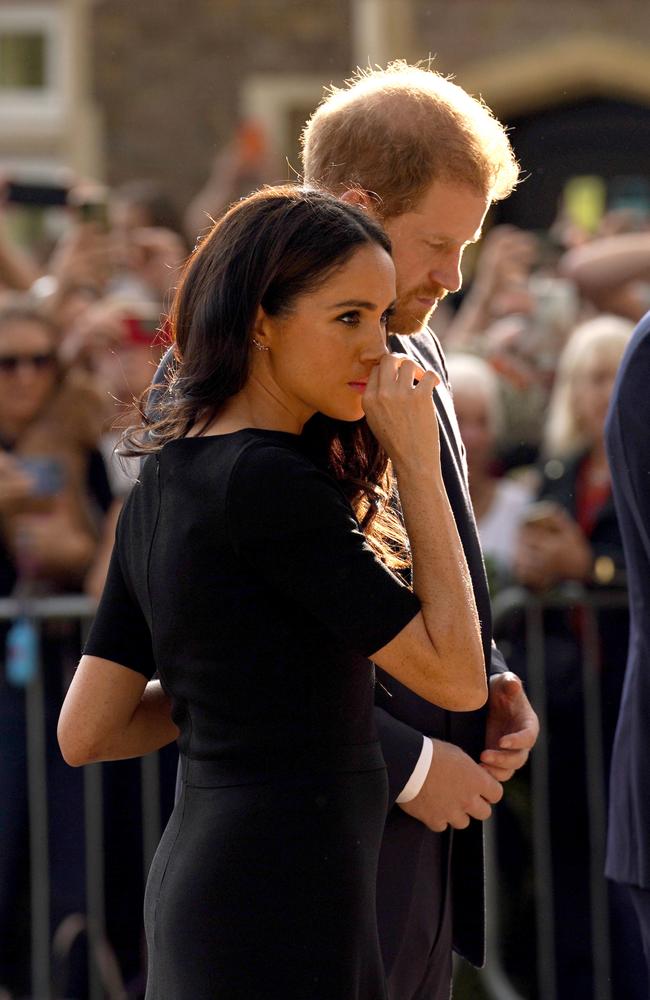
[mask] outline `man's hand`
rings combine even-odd
[[[528,758],[529,752],[536,742],[539,731],[538,719],[524,691],[521,680],[513,672],[508,672],[492,675],[489,682],[488,711],[486,730],[486,747],[481,754],[481,763],[487,772],[500,782],[509,780]]]
[[[547,502],[550,513],[537,523],[524,523],[520,528],[514,567],[515,574],[519,582],[532,589],[546,589],[561,581],[568,580],[584,581],[589,577],[593,560],[593,555],[589,542],[579,526],[560,505]]]
[[[499,801],[503,793],[502,785],[489,774],[487,769],[479,765],[458,747],[433,738],[433,757],[427,776],[418,795],[410,801],[400,804],[400,808],[423,823],[434,832],[442,832],[448,825],[460,830],[468,826],[471,818],[485,821],[491,814],[491,805]]]

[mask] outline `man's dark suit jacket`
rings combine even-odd
[[[508,668],[492,641],[490,600],[479,541],[468,489],[465,456],[449,390],[443,355],[439,343],[430,331],[412,337],[391,337],[391,350],[407,354],[424,367],[435,371],[442,380],[434,395],[439,417],[442,474],[470,571],[481,627],[487,675],[503,672]],[[382,748],[388,769],[392,805],[406,783],[420,754],[423,734],[453,743],[477,760],[484,747],[486,710],[454,714],[437,708],[420,698],[384,672],[378,671],[376,714]],[[386,953],[387,927],[397,951],[414,895],[421,894],[425,912],[429,896],[432,924],[438,920],[439,908],[432,896],[432,889],[417,878],[418,860],[431,838],[440,837],[393,805],[388,817],[383,840],[391,842],[391,854],[400,857],[400,866],[393,871],[380,870],[380,878],[394,879],[394,892],[381,891],[378,915],[383,946]],[[473,819],[466,830],[454,831],[451,865],[454,949],[476,965],[483,965],[485,948],[483,835],[481,824]],[[388,901],[384,913],[381,900]]]
[[[612,879],[648,890],[650,886],[650,316],[648,312],[636,328],[619,368],[606,425],[606,442],[612,477],[614,497],[624,546],[630,599],[630,636],[628,660],[611,767],[609,825],[606,873]]]

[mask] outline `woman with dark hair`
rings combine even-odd
[[[424,697],[452,710],[474,710],[487,696],[477,618],[462,549],[441,478],[432,376],[386,351],[386,319],[396,292],[387,236],[366,214],[322,193],[283,188],[260,191],[231,208],[191,257],[171,313],[178,365],[153,422],[126,435],[127,451],[149,455],[122,513],[106,586],[90,636],[61,715],[58,739],[70,764],[147,753],[179,737],[184,787],[152,865],[144,904],[150,957],[147,1000],[251,1000],[261,996],[288,1000],[382,1000],[386,995],[376,930],[374,881],[386,806],[386,775],[372,720],[372,660]],[[408,540],[390,510],[390,460],[398,481]],[[413,592],[392,570],[413,563]]]

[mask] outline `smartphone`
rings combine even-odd
[[[33,183],[10,181],[4,185],[4,198],[7,203],[35,207],[65,207],[68,202],[68,188],[62,185]]]
[[[106,201],[98,200],[89,200],[87,201],[82,201],[76,205],[77,214],[80,221],[86,223],[92,223],[98,226],[104,232],[108,231],[109,227],[109,219],[108,206]]]
[[[52,497],[61,492],[64,485],[64,472],[62,464],[59,460],[46,456],[31,456],[18,459],[19,465],[32,480],[34,484],[32,496],[36,498],[45,498]]]

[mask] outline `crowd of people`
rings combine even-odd
[[[63,233],[54,241],[21,246],[12,236],[12,205],[5,203],[0,221],[0,596],[19,598],[61,593],[102,595],[119,514],[140,470],[140,459],[120,457],[114,449],[123,430],[140,420],[144,394],[170,342],[167,313],[189,251],[236,198],[272,178],[238,141],[220,152],[209,181],[182,217],[154,177],[110,189],[80,182],[60,213]],[[626,589],[626,575],[604,443],[605,419],[618,367],[635,325],[650,306],[650,217],[617,212],[605,215],[597,229],[583,232],[560,216],[551,232],[539,234],[490,223],[465,275],[465,288],[441,301],[431,323],[442,344],[491,594],[514,585],[539,595],[568,583],[605,590]],[[571,605],[545,617],[551,807],[548,833],[553,845],[559,998],[590,998],[593,980],[588,872],[581,649],[583,620]],[[29,994],[29,864],[24,679],[11,675],[11,623],[2,624],[6,666],[0,686],[3,752],[0,762],[0,985],[15,997]],[[80,636],[77,624],[45,623],[42,639],[48,757],[49,838],[53,928],[72,912],[85,912],[82,785],[79,772],[64,766],[55,738],[56,721],[78,659]],[[138,868],[137,772],[129,761],[109,766],[104,788],[109,884],[107,926],[130,996],[141,995],[143,960]],[[599,616],[603,747],[609,764],[626,660],[627,611],[605,609]],[[611,899],[615,1000],[644,998],[643,973],[629,953],[635,923],[620,899]],[[508,666],[526,679],[526,634],[516,620],[505,637]],[[85,996],[85,958],[81,949],[70,957],[66,997]],[[172,749],[162,770],[164,810],[171,811],[177,770]]]

